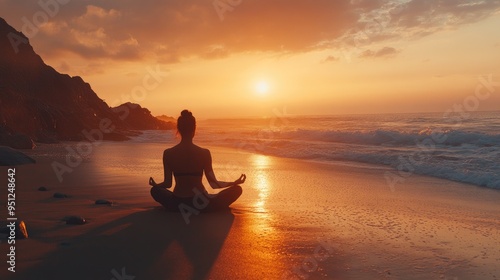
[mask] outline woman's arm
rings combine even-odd
[[[209,183],[212,188],[216,189],[225,188],[233,186],[239,185],[245,182],[246,178],[246,174],[243,174],[236,180],[232,182],[218,181],[215,176],[213,170],[211,171],[205,172],[205,174]]]
[[[154,187],[166,188],[167,189],[171,187],[171,181],[170,184],[167,182],[156,183],[152,177],[150,177],[149,181],[149,185],[150,185]]]
[[[246,175],[242,174],[238,179],[232,182],[218,181],[213,170],[212,165],[212,160],[211,155],[209,150],[207,150],[207,154],[205,160],[205,164],[204,171],[208,181],[211,187],[214,189],[226,188],[244,183],[246,179]]]
[[[163,155],[164,176],[164,181],[160,183],[156,183],[152,177],[150,177],[149,182],[150,185],[156,187],[166,188],[167,189],[171,187],[172,185],[172,172],[170,168],[169,168],[167,156],[165,151]]]

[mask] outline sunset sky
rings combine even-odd
[[[198,117],[205,118],[271,115],[274,108],[287,108],[288,113],[298,115],[404,112],[444,112],[474,95],[481,75],[492,75],[494,81],[500,81],[500,0],[456,0],[335,0],[123,0],[117,1],[81,0],[0,0],[0,16],[15,28],[28,36],[35,50],[46,62],[60,72],[82,77],[110,106],[129,101],[138,103],[150,109],[154,115],[164,114],[177,116],[183,108],[191,109]],[[479,110],[500,110],[500,87],[486,100],[481,100]]]

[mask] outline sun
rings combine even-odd
[[[255,86],[256,93],[260,95],[267,95],[267,92],[268,94],[270,88],[268,83],[265,81],[259,81]]]

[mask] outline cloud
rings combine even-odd
[[[395,55],[400,52],[394,48],[390,47],[385,47],[376,51],[368,50],[367,50],[363,52],[358,56],[361,58],[371,58],[390,57],[395,56]]]
[[[132,0],[110,1],[87,0],[83,1],[72,1],[60,6],[58,12],[46,23],[40,26],[40,31],[31,40],[36,42],[37,51],[46,56],[55,56],[69,52],[90,59],[138,60],[146,58],[166,63],[174,63],[186,58],[195,57],[213,60],[234,54],[251,52],[294,53],[306,52],[314,50],[368,47],[374,43],[389,42],[397,38],[422,37],[445,29],[456,28],[460,25],[481,20],[499,11],[500,0],[467,1],[463,0],[413,0],[404,2],[392,0],[322,0],[308,1],[304,0],[220,1],[233,6],[224,11],[222,22],[212,0],[146,0],[140,1]],[[0,10],[9,11],[4,17],[19,30],[23,25],[23,17],[33,22],[33,16],[43,10],[36,0],[2,0],[0,4]]]
[[[60,8],[60,12],[51,19],[49,24],[42,25],[39,32],[33,40],[40,42],[36,45],[42,53],[55,56],[62,52],[72,52],[86,58],[107,58],[131,60],[154,56],[157,60],[174,61],[189,57],[218,58],[241,52],[303,52],[315,49],[318,42],[339,36],[355,22],[359,16],[353,9],[367,9],[366,4],[351,5],[349,0],[317,0],[313,2],[292,0],[244,1],[231,10],[225,11],[224,22],[220,20],[212,0],[196,1],[192,0],[140,1],[127,0],[117,1],[106,1],[88,0],[84,6],[81,1],[72,1]],[[13,10],[19,15],[25,15],[30,20],[37,10],[27,9],[24,1],[7,0],[0,3],[0,9]],[[36,0],[26,0],[37,7]]]
[[[392,15],[391,24],[402,30],[418,35],[420,34],[424,35],[445,29],[453,29],[460,25],[478,21],[486,18],[498,12],[500,7],[500,1],[496,0],[483,0],[479,1],[461,0],[442,0],[438,1],[424,0],[412,0],[398,6]]]
[[[463,25],[483,20],[493,15],[497,14],[500,10],[500,0],[484,0],[478,1],[456,0],[406,0],[404,1],[379,1],[379,7],[368,12],[363,13],[358,21],[342,36],[330,42],[330,47],[341,46],[342,49],[361,49],[369,46],[375,44],[400,40],[409,40],[416,39],[433,34],[440,31],[456,29]]]
[[[138,41],[130,33],[116,32],[113,27],[115,23],[124,20],[119,12],[113,9],[108,10],[98,7],[89,4],[82,15],[74,17],[67,21],[55,21],[40,26],[40,31],[38,36],[43,37],[40,45],[47,55],[57,55],[62,51],[70,51],[86,58],[102,58],[123,59],[132,60],[141,58],[142,56]]]
[[[331,62],[335,62],[339,60],[339,58],[330,55],[330,56],[327,57],[323,60],[321,61],[324,63]]]
[[[64,73],[67,73],[71,71],[71,67],[69,65],[66,61],[62,61],[59,65],[58,70]]]

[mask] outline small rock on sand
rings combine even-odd
[[[42,186],[38,188],[38,191],[47,191],[48,189],[46,187]]]
[[[81,225],[86,224],[86,219],[80,216],[67,216],[62,219],[64,221],[66,221],[66,224]]]
[[[112,202],[108,200],[104,199],[98,199],[100,200],[96,200],[95,203],[97,205],[112,205]]]
[[[57,192],[55,193],[54,193],[53,197],[56,198],[68,198],[69,196],[65,194]]]

